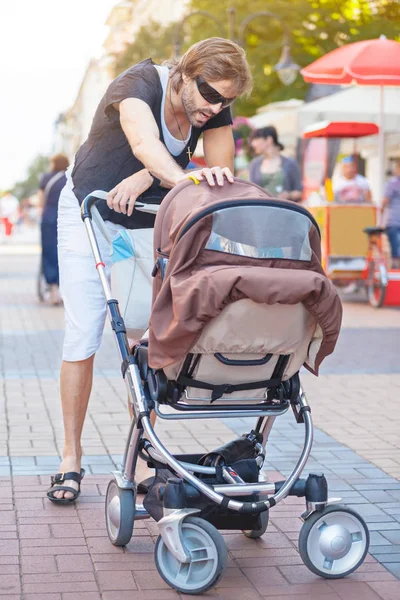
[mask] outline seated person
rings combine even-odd
[[[334,200],[337,203],[371,203],[372,201],[370,186],[367,179],[363,176],[357,173],[357,166],[353,156],[349,156],[342,158],[341,165],[341,175],[333,182]]]
[[[385,209],[385,217],[386,231],[390,242],[392,258],[392,268],[400,269],[400,157],[395,161],[393,177],[387,182],[385,189],[382,209]]]

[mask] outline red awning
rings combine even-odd
[[[355,138],[378,134],[379,128],[375,123],[365,122],[334,122],[324,121],[307,128],[303,133],[303,138],[307,139],[316,137],[337,138]]]

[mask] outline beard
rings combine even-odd
[[[213,116],[214,116],[212,112],[207,111],[207,109],[202,110],[198,108],[195,101],[190,89],[185,87],[182,92],[181,98],[183,107],[187,117],[191,125],[198,128],[202,127]]]

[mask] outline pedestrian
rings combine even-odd
[[[43,274],[50,291],[49,303],[53,305],[61,304],[61,299],[59,291],[59,272],[57,250],[57,220],[58,206],[60,194],[66,183],[66,179],[65,172],[69,165],[68,158],[62,154],[56,154],[50,158],[50,171],[43,174],[40,180],[38,194],[38,198],[39,204],[42,209],[41,226],[42,262]]]
[[[388,236],[391,248],[392,264],[392,268],[396,269],[400,269],[400,158],[397,158],[394,162],[393,176],[387,183],[384,192],[382,207],[384,211],[384,216],[387,236]]]
[[[272,126],[267,126],[255,130],[251,137],[251,146],[257,156],[250,162],[249,169],[249,180],[267,190],[271,197],[299,202],[302,196],[302,179],[300,169],[295,159],[283,156],[281,153],[284,149],[284,145],[279,141],[276,128]]]
[[[352,156],[344,156],[341,162],[341,175],[334,180],[333,185],[334,199],[335,203],[339,203],[343,204],[348,203],[355,203],[359,204],[372,202],[371,190],[367,178],[357,172],[357,166],[355,158]]]
[[[79,205],[87,194],[99,188],[108,191],[107,202],[98,207],[112,236],[121,228],[135,229],[154,226],[154,215],[133,211],[136,199],[156,196],[158,204],[169,189],[188,178],[185,170],[195,149],[199,136],[203,133],[206,168],[189,171],[192,175],[212,186],[233,182],[234,147],[230,106],[235,98],[251,91],[251,76],[244,51],[233,42],[220,38],[211,38],[196,43],[178,60],[160,66],[147,59],[125,71],[111,83],[97,109],[88,138],[77,152],[74,165],[67,172],[67,183],[60,197],[58,223],[60,288],[65,308],[66,324],[60,382],[65,438],[61,471],[53,479],[47,496],[54,502],[73,502],[80,494],[80,483],[85,471],[81,470],[81,434],[92,385],[94,355],[99,348],[106,315],[106,305],[85,229],[80,217]],[[100,248],[109,273],[109,255],[99,233]]]
[[[14,196],[10,190],[5,192],[3,196],[0,199],[0,218],[3,225],[4,236],[6,240],[11,238],[15,224],[18,220],[19,207],[19,203],[18,199]]]

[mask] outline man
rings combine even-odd
[[[43,173],[39,183],[39,187],[37,195],[40,207],[42,208],[41,227],[42,263],[44,279],[49,289],[49,302],[52,306],[60,304],[61,299],[59,295],[59,275],[57,245],[57,219],[59,198],[66,182],[65,172],[69,165],[68,158],[62,154],[56,154],[50,158],[50,168],[49,172]]]
[[[342,159],[341,164],[341,176],[336,179],[333,187],[335,202],[340,203],[371,203],[372,201],[370,187],[367,179],[363,176],[357,173],[357,166],[353,156],[347,156]]]
[[[385,212],[384,215],[385,219],[386,231],[391,247],[391,265],[393,269],[400,269],[400,158],[396,158],[394,162],[393,176],[388,181],[385,188],[382,208]]]
[[[59,206],[59,250],[60,286],[65,308],[66,326],[60,384],[65,436],[63,459],[57,481],[47,493],[52,502],[72,502],[78,497],[83,473],[80,469],[81,457],[81,434],[92,385],[94,355],[99,347],[106,314],[105,300],[93,262],[85,229],[80,219],[79,204],[94,189],[109,190],[106,204],[99,209],[112,236],[122,227],[133,229],[154,226],[154,216],[133,211],[136,199],[157,196],[160,202],[166,191],[186,179],[185,169],[195,149],[198,138],[203,133],[204,150],[207,168],[189,172],[212,186],[233,182],[234,147],[229,106],[235,98],[251,91],[251,75],[243,50],[231,41],[219,38],[211,38],[195,44],[172,67],[155,65],[148,59],[130,68],[112,82],[97,109],[88,139],[78,151],[72,172],[67,174],[67,184],[61,196]],[[108,253],[99,236],[103,259],[109,261]]]

